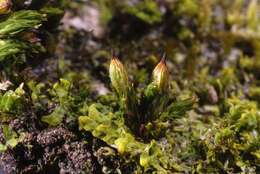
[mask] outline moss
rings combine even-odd
[[[0,23],[0,62],[0,67],[4,69],[7,74],[11,75],[10,71],[16,72],[17,69],[26,63],[27,59],[34,57],[40,54],[46,53],[49,50],[40,37],[40,35],[44,35],[44,37],[49,37],[53,27],[49,26],[48,30],[44,28],[43,24],[47,26],[48,22],[52,23],[52,26],[58,27],[54,25],[56,18],[59,23],[60,18],[63,14],[63,2],[61,1],[57,4],[53,4],[48,1],[44,1],[37,11],[34,6],[34,2],[30,2],[26,4],[20,4],[23,2],[16,3],[12,3],[12,10],[7,14],[1,16]],[[46,33],[49,29],[49,34]],[[27,6],[26,9],[24,6]]]
[[[72,2],[60,1],[15,1],[0,18],[0,69],[0,121],[1,125],[0,138],[0,164],[7,173],[128,173],[259,173],[259,130],[260,123],[259,116],[260,78],[259,53],[260,48],[258,10],[259,2],[255,0],[216,1],[204,0],[164,1],[136,0]],[[109,64],[111,47],[124,66],[123,76],[114,71],[114,80],[123,82],[110,84],[109,78]],[[152,73],[164,51],[166,55],[166,62],[170,75],[161,65]],[[103,33],[98,36],[87,30],[101,28]],[[65,5],[69,5],[62,25],[60,20],[64,13]],[[74,24],[75,21],[84,21],[81,28]],[[115,84],[120,96],[114,92]],[[91,24],[92,28],[87,28],[84,24]]]
[[[126,6],[123,10],[123,12],[128,13],[135,16],[140,19],[150,24],[152,24],[160,22],[162,19],[162,15],[160,11],[159,7],[157,3],[151,0],[147,0],[138,3],[132,7],[130,6]]]

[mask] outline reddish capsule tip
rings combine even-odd
[[[166,53],[164,53],[161,59],[161,62],[165,64],[166,64]]]
[[[168,69],[166,65],[166,62],[165,55],[164,55],[161,60],[157,65],[153,71],[153,82],[157,85],[160,90],[165,90],[163,91],[167,90],[169,81],[169,74]]]

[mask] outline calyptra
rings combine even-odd
[[[110,67],[109,72],[110,78],[112,85],[115,89],[119,96],[123,97],[127,97],[130,87],[127,73],[123,65],[119,60],[117,57],[113,56],[110,63]]]
[[[6,14],[10,12],[11,10],[12,3],[11,0],[0,0],[0,16],[2,14]]]
[[[168,69],[166,65],[166,59],[164,55],[163,58],[161,60],[157,65],[153,71],[152,75],[152,79],[153,83],[157,86],[160,91],[166,91],[168,89],[169,85],[169,73]]]

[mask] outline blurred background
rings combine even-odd
[[[95,0],[89,1],[74,1],[69,3],[69,8],[64,15],[60,29],[63,31],[60,36],[61,41],[58,45],[57,54],[65,59],[70,61],[75,69],[86,68],[94,73],[91,74],[106,82],[108,81],[107,72],[107,67],[111,54],[111,50],[115,50],[116,54],[126,65],[134,81],[146,83],[145,81],[162,54],[166,52],[169,68],[174,79],[183,78],[189,78],[198,74],[202,71],[206,71],[208,75],[216,76],[221,70],[227,67],[232,67],[238,64],[243,67],[253,69],[258,76],[260,69],[260,18],[259,1],[255,0],[236,0],[232,1],[220,0],[147,0]]]

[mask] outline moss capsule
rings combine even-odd
[[[114,56],[113,56],[111,60],[109,71],[110,78],[112,85],[120,96],[125,97],[126,97],[129,91],[129,82],[127,73],[123,65],[119,60],[119,59]]]
[[[153,71],[152,77],[153,81],[153,83],[157,86],[159,90],[164,91],[168,89],[169,83],[169,72],[167,67],[166,64],[165,55],[157,65]]]
[[[2,14],[6,14],[10,12],[11,10],[12,3],[11,0],[0,0],[0,16]]]

